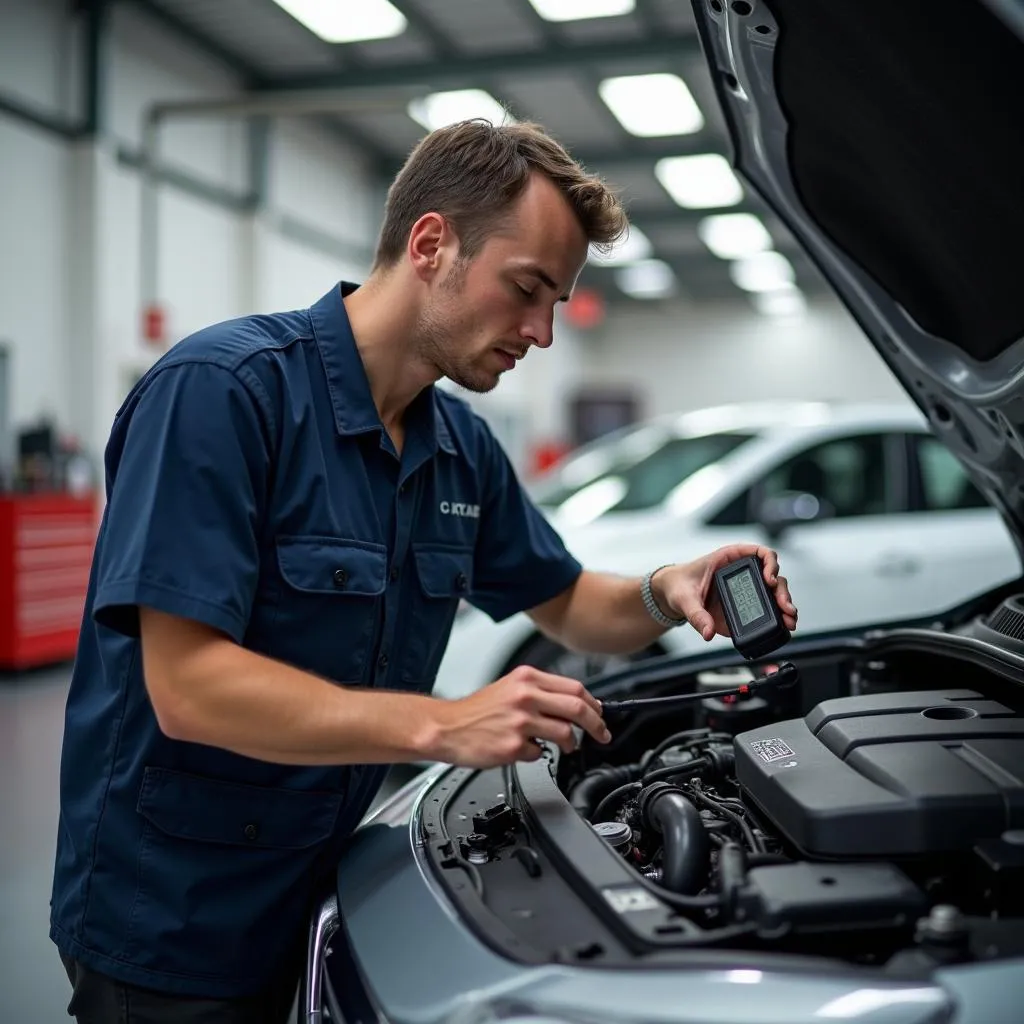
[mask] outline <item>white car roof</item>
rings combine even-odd
[[[742,429],[763,431],[778,427],[786,429],[797,427],[836,425],[869,425],[887,423],[910,426],[923,426],[927,421],[919,409],[908,401],[871,402],[780,401],[750,402],[720,405],[678,414],[665,415],[649,421],[672,427],[682,434],[699,434]]]

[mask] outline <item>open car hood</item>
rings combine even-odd
[[[964,0],[948,7],[926,0],[875,3],[859,0],[692,0],[704,51],[733,142],[733,165],[792,232],[929,421],[936,435],[961,459],[975,483],[1002,513],[1024,557],[1024,184],[1024,4],[1016,0]]]

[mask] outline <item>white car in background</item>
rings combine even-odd
[[[602,439],[582,449],[533,487],[533,497],[586,568],[636,576],[666,563],[691,559],[732,541],[762,542],[776,548],[800,611],[799,630],[818,631],[932,614],[1021,575],[1020,559],[1004,523],[964,473],[953,453],[932,435],[923,416],[910,404],[779,403],[716,407],[643,423]],[[498,623],[466,603],[457,617],[433,693],[452,699],[474,691],[524,663],[580,679],[623,663],[622,659],[579,656],[544,637],[525,613]],[[687,653],[729,643],[722,637],[708,643],[685,626],[667,633],[650,653]]]

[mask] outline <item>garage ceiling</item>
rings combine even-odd
[[[672,270],[676,292],[695,301],[762,300],[737,286],[732,262],[714,255],[703,241],[697,225],[711,214],[755,214],[769,231],[771,247],[790,260],[800,292],[806,296],[823,290],[820,277],[773,215],[746,189],[739,203],[723,208],[686,209],[673,200],[657,176],[654,168],[661,158],[701,154],[729,154],[728,139],[700,50],[689,0],[619,0],[630,13],[568,21],[545,21],[531,0],[389,0],[405,19],[405,29],[390,38],[329,44],[271,0],[132,0],[241,73],[251,91],[337,90],[340,99],[385,98],[388,108],[331,114],[339,129],[373,157],[383,177],[390,177],[425,130],[408,112],[408,102],[439,91],[481,89],[497,99],[515,118],[542,122],[588,167],[619,187],[633,224],[651,244],[646,258],[665,262]],[[668,72],[683,79],[704,118],[702,129],[688,134],[640,137],[626,130],[599,95],[598,85],[607,78]],[[626,294],[620,266],[590,263],[581,282],[602,290],[610,301],[652,301]]]

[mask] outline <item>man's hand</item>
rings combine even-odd
[[[571,753],[575,748],[574,725],[579,726],[600,743],[608,743],[611,737],[602,719],[600,702],[578,681],[546,673],[531,667],[521,666],[493,684],[463,699],[439,703],[437,710],[436,736],[431,744],[431,759],[466,767],[487,768],[523,761],[534,761],[542,755],[536,739],[554,741],[564,753]]]
[[[774,595],[788,629],[795,630],[797,622],[797,610],[792,600],[786,578],[779,575],[778,557],[774,550],[753,544],[737,544],[723,547],[695,561],[671,566],[658,572],[651,581],[652,591],[659,606],[669,615],[676,618],[685,617],[707,642],[716,635],[729,636],[729,630],[717,593],[712,593],[714,572],[740,558],[751,555],[759,556],[763,564],[765,582]]]

